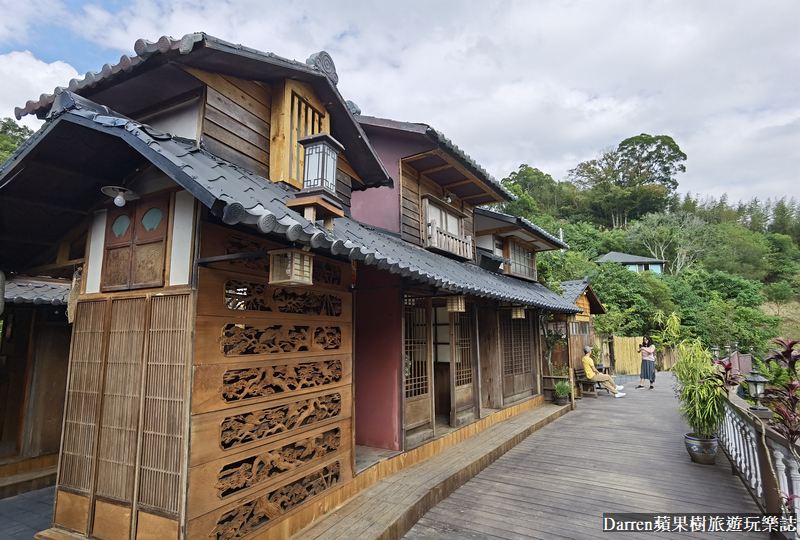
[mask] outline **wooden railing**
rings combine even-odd
[[[748,404],[733,394],[725,404],[726,415],[717,435],[720,444],[728,456],[734,470],[740,477],[753,498],[763,512],[785,515],[781,499],[785,496],[796,495],[800,496],[800,467],[789,449],[790,442],[770,428],[764,429],[764,423],[747,411]],[[787,510],[800,522],[800,500]],[[799,533],[785,533],[787,538],[800,539]]]
[[[439,227],[436,220],[431,220],[427,225],[425,240],[425,247],[438,249],[449,252],[466,259],[473,259],[473,253],[474,253],[472,236],[460,237]]]

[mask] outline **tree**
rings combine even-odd
[[[644,246],[652,257],[668,261],[668,266],[670,273],[677,274],[696,263],[701,257],[707,245],[705,230],[706,223],[696,215],[681,211],[673,214],[649,214],[635,223],[629,228],[627,236],[628,242]]]
[[[678,187],[676,176],[678,172],[685,172],[686,168],[683,164],[687,157],[680,149],[677,143],[670,137],[665,135],[653,136],[642,134],[637,136],[626,139],[619,144],[618,150],[621,160],[621,164],[630,184],[643,185],[661,185],[667,187],[670,193]]]
[[[791,286],[786,281],[781,281],[779,282],[771,283],[763,287],[762,291],[768,302],[775,306],[775,313],[779,318],[781,315],[781,307],[790,302],[795,298],[795,294]]]
[[[767,255],[771,252],[769,244],[763,235],[751,231],[733,222],[726,222],[715,226],[713,247],[702,261],[703,266],[711,272],[718,270],[737,275],[749,280],[762,280],[768,273],[768,266]]]
[[[12,118],[4,118],[0,123],[0,164],[6,161],[23,142],[34,133],[29,127],[18,125]]]
[[[682,162],[686,160],[686,156],[671,137],[642,134],[622,141],[616,149],[605,149],[596,159],[583,162],[568,172],[568,178],[583,190],[582,195],[600,223],[615,228],[625,228],[628,221],[649,213],[665,211],[669,205],[676,202],[672,195],[678,184],[676,178],[677,173],[686,171]]]

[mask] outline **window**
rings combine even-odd
[[[426,195],[423,199],[423,210],[424,218],[423,229],[424,247],[454,254],[465,259],[474,259],[474,248],[472,236],[463,234],[462,220],[463,214],[454,209],[435,203],[436,199]]]
[[[435,221],[437,227],[455,236],[460,236],[460,218],[455,214],[437,206],[431,204],[428,208],[428,223]]]
[[[511,273],[529,278],[536,279],[536,261],[535,252],[512,241],[510,244]]]
[[[163,286],[164,282],[165,250],[168,215],[168,196],[135,202],[129,202],[126,206],[109,211],[106,227],[104,263],[101,290],[105,292]]]

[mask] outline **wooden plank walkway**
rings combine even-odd
[[[361,540],[385,538],[398,539],[416,523],[423,514],[532,433],[567,413],[568,408],[545,404],[522,413],[494,425],[458,444],[382,480],[353,497],[345,503],[291,537],[294,540],[327,540],[332,539]]]
[[[677,402],[672,392],[672,373],[660,373],[654,390],[633,388],[638,382],[626,386],[627,397],[617,399],[602,393],[599,398],[579,400],[577,410],[538,430],[432,509],[403,537],[408,540],[495,539],[590,539],[627,538],[767,539],[767,533],[740,532],[722,533],[602,533],[602,513],[607,512],[673,513],[757,513],[758,509],[722,454],[714,467],[691,463],[684,447],[683,434],[688,429],[677,413]]]

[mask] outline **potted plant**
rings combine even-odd
[[[556,383],[554,388],[555,398],[555,405],[566,405],[569,401],[571,390],[570,384],[566,381],[560,381]]]
[[[710,354],[697,339],[692,341],[685,341],[678,344],[678,361],[674,367],[676,382],[675,390],[679,403],[679,412],[692,431],[685,434],[685,445],[692,461],[704,464],[714,464],[717,452],[718,441],[714,434],[721,424],[725,414],[724,402],[731,387],[737,383],[741,377],[731,364],[718,361],[712,362]]]

